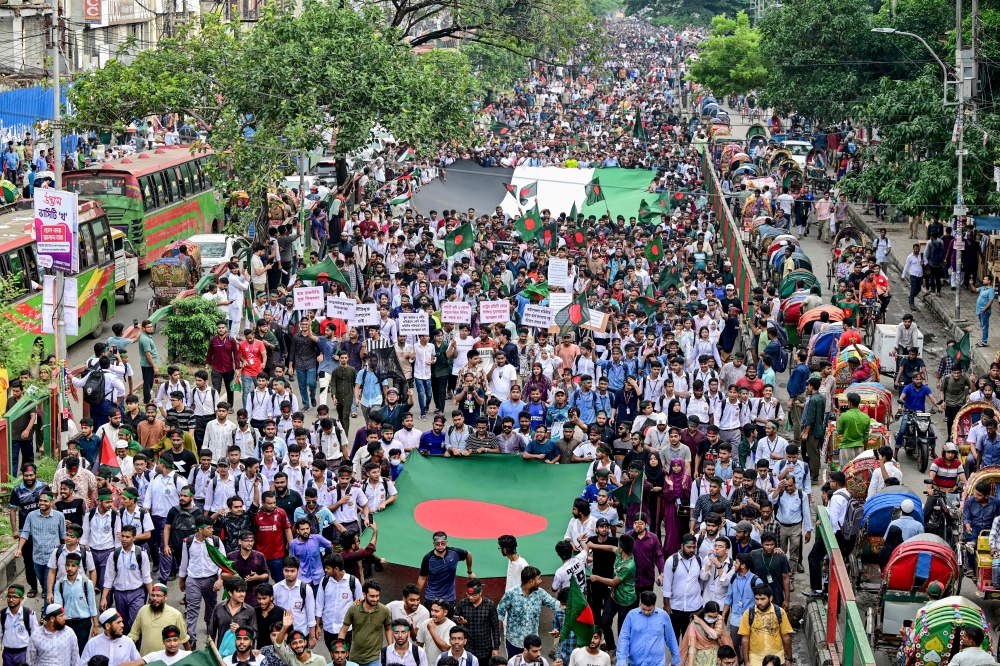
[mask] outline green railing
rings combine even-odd
[[[36,421],[33,448],[40,433],[45,455],[55,457],[60,447],[52,443],[58,421],[57,410],[54,406],[55,402],[55,390],[37,389],[31,388],[27,400],[22,400],[12,407],[0,420],[0,446],[4,447],[0,455],[0,482],[5,483],[19,475],[20,470],[11,469],[11,451],[12,441],[18,433],[13,432],[10,424],[18,418],[31,411],[37,410],[40,414]]]
[[[826,645],[832,656],[835,664],[842,666],[875,666],[875,658],[867,637],[861,612],[858,607],[848,571],[826,508],[820,505],[816,510],[816,537],[822,539],[829,555],[829,591],[826,607]]]

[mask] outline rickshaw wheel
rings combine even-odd
[[[828,282],[828,289],[832,289],[833,278],[834,276],[834,268],[832,262],[828,262],[828,270],[827,274]]]
[[[865,346],[870,348],[873,347],[875,330],[875,321],[873,317],[868,317],[865,324],[864,341]]]

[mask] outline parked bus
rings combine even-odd
[[[162,256],[170,243],[203,233],[217,233],[223,225],[223,205],[204,166],[212,152],[210,148],[200,149],[193,155],[190,146],[175,145],[161,147],[78,171],[66,173],[63,178],[64,188],[100,202],[113,226],[125,232],[139,256],[139,268],[143,269]]]
[[[77,335],[67,335],[67,344],[71,344],[88,335],[100,339],[105,325],[115,315],[115,254],[111,227],[105,212],[97,202],[81,199],[79,203],[79,272],[68,276],[77,280],[79,330]],[[54,335],[42,333],[42,291],[43,279],[38,266],[34,233],[34,218],[32,210],[21,210],[0,215],[0,275],[12,280],[20,295],[0,311],[1,314],[17,324],[24,332],[19,342],[26,351],[37,345],[45,354],[53,353],[55,345]]]

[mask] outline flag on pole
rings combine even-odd
[[[660,273],[658,285],[661,291],[665,292],[672,285],[680,285],[681,283],[680,271],[676,265],[672,266],[664,266]]]
[[[971,356],[970,335],[968,331],[958,343],[947,349],[947,353],[952,359],[955,365],[959,366],[964,372],[969,369],[971,362]]]
[[[588,246],[586,230],[582,228],[577,228],[567,235],[566,240],[572,249],[584,248]]]
[[[641,119],[638,113],[637,114],[633,126],[632,136],[640,141],[644,142],[649,140],[648,132],[647,132]]]
[[[659,261],[663,256],[663,251],[662,238],[658,236],[655,240],[645,246],[645,255],[650,264],[653,264]]]
[[[636,304],[646,312],[647,316],[651,316],[659,310],[660,303],[656,299],[649,295],[644,295],[636,300]]]
[[[554,222],[542,227],[540,240],[542,248],[551,249],[557,249],[559,240],[558,231],[558,225]]]
[[[618,499],[620,506],[626,506],[636,503],[641,503],[644,484],[644,475],[643,470],[639,470],[637,475],[629,484],[625,484],[621,487],[611,492],[611,496]]]
[[[542,224],[537,202],[533,208],[526,212],[524,216],[516,220],[514,223],[515,228],[518,232],[522,240],[529,242],[534,239],[541,228]]]
[[[469,223],[465,223],[448,234],[444,240],[446,257],[450,257],[464,250],[471,248],[474,242],[473,237],[473,229]]]
[[[508,134],[511,128],[506,124],[496,121],[491,124],[489,128],[492,133],[502,136]]]
[[[569,219],[575,223],[577,219],[579,213],[575,202],[574,200],[571,210],[569,214]]]
[[[569,638],[570,632],[576,636],[578,645],[585,646],[589,644],[594,634],[595,620],[592,610],[575,577],[571,576],[564,621],[560,635],[560,640],[565,640]]]
[[[399,194],[394,198],[390,202],[391,205],[402,205],[410,201],[412,197],[412,189],[411,184],[407,181],[407,187],[405,191]]]
[[[640,207],[638,213],[639,222],[646,224],[658,221],[660,220],[661,210],[657,210],[643,199],[640,203]]]
[[[406,147],[400,154],[397,158],[396,162],[404,162],[414,158],[415,156],[415,150],[411,147]]]
[[[589,323],[589,307],[586,298],[583,294],[579,294],[571,303],[556,313],[554,317],[554,323],[560,327],[560,335],[572,332],[574,328]]]
[[[595,205],[597,202],[606,200],[602,188],[599,182],[599,179],[596,175],[585,187],[587,205]]]
[[[523,186],[518,186],[511,183],[505,183],[504,187],[507,191],[509,193],[517,199],[520,205],[526,205],[531,198],[537,197],[537,181]]]
[[[109,479],[121,476],[121,469],[116,455],[115,446],[110,440],[106,431],[102,439],[101,447],[97,463],[95,466],[98,476]]]

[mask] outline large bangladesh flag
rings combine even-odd
[[[560,335],[571,332],[575,328],[589,323],[589,308],[585,294],[579,294],[570,304],[556,313],[554,317],[554,323],[560,327]]]
[[[594,634],[595,620],[591,608],[576,579],[571,576],[564,622],[560,634],[560,640],[567,640],[571,632],[576,635],[578,645],[585,646],[589,644]]]
[[[474,573],[480,578],[506,578],[507,561],[496,553],[498,537],[509,533],[518,539],[518,553],[545,575],[551,575],[562,563],[555,554],[554,545],[563,539],[568,520],[566,507],[581,493],[580,467],[573,465],[548,465],[535,461],[525,461],[519,455],[483,455],[464,458],[409,456],[404,471],[396,481],[399,499],[378,515],[377,554],[394,564],[419,568],[424,555],[432,549],[432,534],[440,529],[448,534],[450,546],[466,549],[474,554]]]
[[[522,240],[529,242],[534,239],[539,230],[541,229],[542,223],[537,203],[526,214],[514,222],[515,229],[517,230]]]

